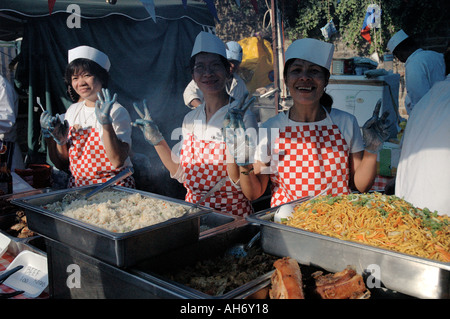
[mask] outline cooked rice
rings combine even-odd
[[[87,200],[81,199],[77,199],[68,201],[67,199],[47,205],[44,208],[53,212],[61,213],[65,216],[79,220],[108,230],[113,232],[122,233],[161,223],[170,219],[180,217],[187,212],[187,209],[181,205],[154,198],[145,197],[138,193],[130,193],[115,191],[110,191],[97,194]]]

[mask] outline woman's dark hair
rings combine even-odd
[[[224,57],[223,56],[218,54],[218,55],[226,70],[229,75],[230,75],[230,71],[231,65],[229,61]],[[190,65],[191,75],[194,71],[195,61],[198,54],[204,53],[208,53],[206,52],[200,52],[190,58]]]
[[[71,84],[73,74],[79,74],[82,72],[87,72],[93,75],[101,82],[102,88],[106,88],[108,84],[109,74],[105,69],[95,62],[88,59],[81,58],[73,60],[66,68],[64,79],[65,83],[68,88],[67,92],[72,101],[77,102],[80,96],[75,92]]]
[[[320,104],[324,106],[328,113],[331,111],[333,100],[331,96],[325,92],[324,92],[321,98],[320,99]],[[283,72],[284,79],[286,82],[287,76],[287,71],[295,59],[289,59],[285,64]],[[330,74],[329,70],[323,67],[321,67],[321,68],[324,73],[326,80],[325,88],[328,84],[329,78],[330,78]]]

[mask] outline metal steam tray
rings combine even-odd
[[[115,233],[45,209],[41,207],[62,200],[67,194],[76,195],[88,193],[94,186],[60,190],[46,194],[42,194],[11,200],[12,203],[25,209],[29,228],[39,234],[72,247],[84,253],[116,266],[121,267],[127,267],[145,259],[159,254],[197,241],[199,237],[200,216],[211,211],[206,208],[201,208],[178,218],[173,218],[161,223],[124,233]],[[117,186],[113,186],[112,190],[131,193],[138,193],[145,197],[150,197],[181,205],[187,209],[195,206],[184,201],[133,189]]]
[[[371,273],[371,284],[377,285],[415,297],[422,298],[450,298],[450,264],[396,252],[363,244],[338,239],[273,222],[273,217],[278,207],[259,212],[245,218],[250,222],[260,225],[261,229],[261,243],[263,250],[267,253],[278,256],[289,256],[296,259],[300,264],[320,267],[330,272],[338,272],[350,265],[354,266],[357,272],[361,274]]]

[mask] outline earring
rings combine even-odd
[[[70,98],[73,102],[78,102],[79,96],[74,90],[71,85],[68,85],[67,91]]]

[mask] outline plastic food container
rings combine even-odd
[[[11,239],[5,235],[1,233],[0,234],[0,257],[3,256],[3,255],[7,250],[11,241]]]
[[[10,276],[3,282],[3,284],[17,291],[24,291],[24,295],[31,298],[35,298],[39,296],[48,285],[48,279],[47,258],[41,255],[25,250],[20,253],[7,268],[6,271],[10,270],[19,265],[23,265],[23,268]]]

